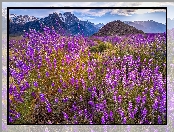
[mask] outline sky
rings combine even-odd
[[[40,17],[45,17],[54,12],[60,13],[67,12],[67,11],[72,13],[76,16],[81,20],[87,20],[91,22],[96,24],[98,23],[102,23],[106,24],[106,23],[114,20],[129,21],[143,21],[152,20],[161,23],[165,24],[166,22],[166,14],[165,10],[155,10],[151,9],[147,10],[143,9],[136,10],[132,9],[131,10],[121,9],[117,10],[115,9],[109,10],[105,9],[101,10],[97,9],[98,10],[80,10],[70,9],[62,10],[58,9],[60,10],[53,9],[55,10],[50,10],[46,9],[48,10],[37,11],[39,10],[14,10],[10,11],[10,13],[18,15],[28,15],[37,17],[42,18]],[[2,2],[2,8],[11,7],[51,7],[49,6],[60,7],[64,6],[81,7],[83,6],[88,7],[167,7],[167,18],[173,19],[174,17],[173,8],[174,10],[174,2],[82,2],[33,2]]]

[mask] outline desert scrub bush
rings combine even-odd
[[[105,42],[97,41],[98,44],[94,46],[90,47],[90,52],[100,52],[100,53],[105,51],[106,50],[110,50],[114,47],[111,43],[107,42]]]

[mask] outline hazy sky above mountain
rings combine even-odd
[[[164,24],[166,21],[165,16],[166,18],[166,12],[162,11],[146,10],[141,10],[143,9],[139,10],[130,10],[132,11],[124,10],[111,10],[113,11],[107,10],[84,10],[82,11],[72,10],[70,11],[76,15],[76,16],[82,20],[88,20],[94,23],[106,23],[113,20],[132,21],[142,21],[153,20]],[[167,7],[167,17],[173,20],[174,16],[173,10],[174,8],[174,2],[2,2],[2,8],[11,7],[48,7],[52,6],[57,7],[69,6],[74,7],[83,7],[81,6],[90,7]],[[37,17],[45,17],[49,15],[47,14],[52,14],[54,11],[59,12],[58,10],[50,11],[52,10],[37,11],[39,10],[17,10],[10,13],[14,13],[18,15],[29,15]],[[65,11],[69,11],[71,10],[67,10]]]
[[[100,23],[104,23],[105,24],[111,21],[117,20],[126,21],[145,21],[152,20],[161,23],[165,24],[166,22],[166,10],[152,9],[10,9],[10,14],[23,15],[35,16],[36,17],[41,18],[45,17],[54,12],[60,13],[69,12],[70,12],[76,16],[81,20],[87,20],[91,22],[96,24]]]

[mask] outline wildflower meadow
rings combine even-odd
[[[38,32],[33,29],[18,39],[10,39],[8,47],[9,53],[9,82],[8,87],[9,115],[8,119],[10,124],[166,124],[167,113],[166,96],[167,87],[166,82],[167,73],[166,68],[166,33],[161,33],[133,34],[122,36],[111,36],[99,37],[97,36],[85,37],[81,35],[75,36],[65,36],[61,35],[53,29],[44,26],[44,32]]]

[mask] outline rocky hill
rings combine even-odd
[[[125,22],[123,22],[119,20],[115,21],[113,21],[108,23],[101,28],[97,33],[93,34],[93,36],[111,36],[116,35],[120,36],[130,34],[143,34],[145,33],[141,30],[139,30],[134,27],[124,23]]]

